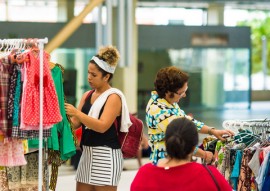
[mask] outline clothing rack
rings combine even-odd
[[[35,43],[37,44],[39,49],[40,67],[40,73],[39,71],[40,77],[40,82],[39,86],[40,96],[40,114],[39,133],[39,157],[38,162],[39,160],[38,167],[38,191],[42,191],[42,184],[43,179],[42,174],[42,155],[43,137],[43,106],[43,77],[40,76],[43,76],[43,56],[44,44],[48,43],[48,39],[47,37],[43,39],[0,39],[1,48],[3,48],[3,46],[7,46],[7,48],[9,48],[4,50],[9,50],[13,48],[25,47],[22,45],[25,45],[27,43]],[[47,187],[46,185],[46,189],[48,189]]]
[[[244,120],[226,120],[224,121],[222,126],[227,129],[230,128],[239,128],[256,127],[270,127],[270,120],[266,118],[267,119],[260,119]]]
[[[270,132],[270,120],[266,118],[267,119],[260,119],[242,120],[227,120],[223,121],[223,125],[222,123],[223,128],[228,129],[236,133],[237,133],[239,129],[247,129],[251,131],[255,134],[261,134],[261,135],[263,139],[267,139],[267,138],[266,134]]]

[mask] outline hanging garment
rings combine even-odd
[[[0,167],[0,185],[1,191],[9,191],[8,186],[8,181],[7,177],[6,168],[4,167]]]
[[[8,94],[7,113],[7,117],[10,121],[11,120],[13,119],[13,111],[15,95],[17,80],[19,78],[18,75],[18,65],[14,63],[10,67],[11,72],[9,86]]]
[[[25,155],[25,157],[27,161],[27,165],[20,166],[16,167],[7,167],[7,169],[8,185],[10,190],[14,190],[18,189],[19,191],[24,190],[26,191],[31,190],[37,190],[38,184],[38,152],[34,152],[36,153],[32,153]],[[43,177],[45,177],[44,175],[43,173]]]
[[[17,138],[31,140],[29,139],[39,138],[39,130],[22,130],[19,128],[21,123],[20,118],[21,120],[21,104],[22,86],[23,85],[22,82],[25,78],[24,77],[26,76],[25,72],[24,67],[18,67],[17,70],[17,78],[15,90],[14,101],[13,112],[12,119],[13,117],[12,124],[12,135],[10,136]],[[43,130],[43,136],[44,138],[49,137],[51,136],[51,132],[50,129],[47,129]]]
[[[7,58],[5,58],[0,60],[0,74],[1,72],[0,79],[0,134],[1,134],[5,137],[11,137],[12,121],[7,119],[7,113],[8,105],[7,107],[8,95],[9,81],[10,73],[9,75],[10,65]]]
[[[0,145],[0,166],[18,166],[25,165],[26,163],[26,161],[24,157],[24,150],[22,140],[12,139],[10,139],[7,143],[1,144]]]
[[[27,78],[26,85],[24,91],[24,95],[22,102],[24,102],[24,107],[22,115],[24,124],[29,126],[27,127],[23,127],[23,129],[32,130],[37,130],[38,128],[40,119],[39,118],[40,110],[39,101],[40,103],[39,88],[40,81],[39,70],[39,58],[35,55],[33,51],[28,53],[29,58],[29,62],[27,64]],[[51,125],[58,123],[62,120],[62,116],[61,116],[57,97],[52,77],[50,71],[48,63],[49,55],[44,52],[43,67],[44,72],[43,81],[44,82],[43,87],[43,94],[44,92],[43,101],[43,128],[51,128]]]

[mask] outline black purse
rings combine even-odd
[[[216,147],[216,146],[218,139],[216,139],[208,143],[206,150],[207,151],[209,151],[213,153],[214,155]]]
[[[220,191],[220,188],[216,179],[211,171],[206,164],[203,164],[203,166],[204,166],[211,176],[216,186],[218,191]]]

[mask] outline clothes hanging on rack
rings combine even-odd
[[[62,116],[62,121],[54,125],[51,129],[52,136],[48,138],[48,150],[49,148],[48,157],[48,161],[52,166],[52,171],[50,179],[50,184],[49,188],[52,190],[55,190],[57,181],[58,173],[58,167],[77,153],[76,152],[75,142],[69,140],[75,140],[70,123],[67,117],[64,106],[65,101],[64,96],[63,81],[63,77],[64,68],[59,64],[55,64],[55,66],[51,69],[51,73],[53,78],[58,98],[58,102],[60,107],[60,111]],[[38,148],[38,140],[34,139],[29,141],[29,148]]]
[[[264,191],[269,190],[270,187],[266,187],[269,185],[270,172],[269,171],[270,162],[269,158],[270,144],[269,135],[264,133],[268,132],[269,125],[269,121],[265,120],[251,120],[245,121],[232,120],[228,121],[224,121],[223,127],[231,130],[233,129],[236,135],[232,138],[228,138],[226,142],[217,141],[215,149],[215,164],[218,169],[231,184],[233,189],[240,191],[244,190],[255,191]]]
[[[40,146],[40,139],[46,137],[53,141],[54,144],[50,146],[51,151],[55,151],[59,153],[59,157],[55,155],[50,155],[50,163],[55,165],[51,168],[57,171],[57,173],[52,172],[50,187],[54,191],[57,180],[58,166],[76,153],[74,134],[64,110],[60,110],[64,107],[64,99],[62,75],[59,75],[59,67],[51,68],[56,71],[56,76],[54,80],[53,75],[53,71],[50,70],[49,59],[50,55],[38,49],[36,44],[28,50],[14,49],[10,48],[10,54],[1,54],[0,65],[1,78],[0,83],[1,92],[6,94],[4,96],[0,95],[4,101],[0,103],[5,110],[4,117],[0,116],[0,137],[6,137],[2,140],[8,141],[24,139],[30,140],[38,137],[36,148],[39,152],[35,152],[36,155],[42,156],[42,143]],[[48,155],[45,151],[45,157],[39,165],[37,171],[43,174],[44,183],[42,185],[36,180],[39,180],[38,176],[35,177],[35,186],[41,189],[48,189],[48,178],[46,174],[47,170],[46,168]],[[20,177],[12,180],[6,179],[11,184],[7,186],[10,188],[18,187],[18,189],[25,188],[25,182],[34,182],[29,179],[20,179],[26,177]],[[21,154],[26,158],[34,153],[29,153],[28,145]],[[8,167],[10,172],[17,172],[18,168],[14,166]],[[1,175],[0,184],[4,185],[5,177]],[[38,62],[43,68],[43,72],[39,74],[39,69]],[[60,159],[61,163],[56,166],[54,162]],[[40,83],[44,84],[41,92],[40,90]],[[16,175],[9,174],[8,177],[16,177]],[[56,129],[53,134],[50,132],[54,129]],[[4,60],[8,64],[2,64]],[[43,166],[43,171],[41,168],[40,164]],[[18,179],[18,183],[13,181]],[[43,102],[39,101],[42,97]],[[25,146],[22,142],[21,147]],[[0,166],[1,164],[1,155],[0,157]],[[38,106],[42,103],[42,107]],[[23,154],[28,153],[28,156]],[[47,146],[47,139],[45,145]],[[20,164],[27,167],[27,165]]]

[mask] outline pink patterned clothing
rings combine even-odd
[[[12,139],[6,143],[2,144],[0,144],[0,166],[19,166],[26,165],[27,162],[26,161],[24,155],[24,149],[22,140],[16,139]]]
[[[23,102],[22,106],[24,107],[22,110],[22,120],[25,125],[20,126],[25,130],[38,130],[39,126],[40,116],[40,108],[39,104],[40,100],[39,93],[39,86],[40,80],[39,71],[39,57],[37,53],[32,51],[27,53],[29,58],[29,62],[25,63],[27,68],[26,73],[27,77],[26,83],[24,87],[22,101]],[[53,80],[50,71],[48,61],[49,63],[49,54],[44,52],[43,67],[44,74],[43,75],[43,126],[51,127],[52,124],[56,124],[62,120],[56,92]]]

